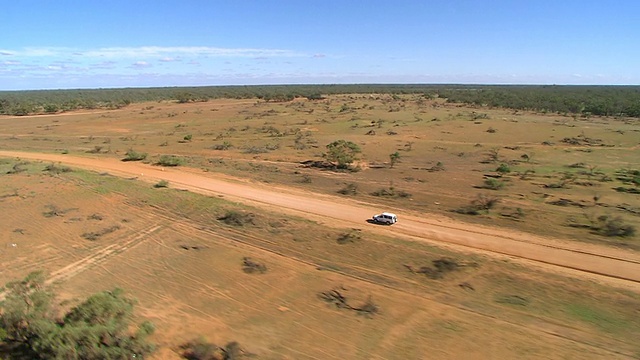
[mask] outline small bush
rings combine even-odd
[[[161,166],[174,167],[181,165],[183,165],[184,161],[183,159],[177,156],[173,155],[162,155],[156,164]]]
[[[169,186],[169,182],[166,180],[162,180],[160,181],[154,185],[154,188],[167,188]]]
[[[354,311],[369,318],[378,313],[379,313],[379,306],[373,302],[373,300],[370,295],[365,302],[359,306],[355,306],[351,305],[349,301],[342,291],[347,289],[340,287],[328,291],[319,293],[318,296],[321,300],[334,305],[340,309],[345,309]]]
[[[355,183],[348,183],[341,189],[337,192],[343,195],[357,195],[358,189],[358,185]]]
[[[483,194],[479,194],[469,205],[458,208],[458,209],[452,210],[457,213],[469,215],[478,215],[482,213],[487,213],[499,203],[500,199],[492,196],[488,196]]]
[[[13,165],[11,170],[7,171],[7,174],[15,174],[23,172],[27,170],[24,166],[30,164],[27,162],[19,162]]]
[[[267,153],[270,151],[265,147],[252,146],[247,148],[242,151],[247,154],[260,154]]]
[[[232,144],[226,141],[221,144],[217,144],[212,146],[211,148],[214,150],[225,151],[223,150],[228,150],[233,147]]]
[[[102,154],[103,146],[96,145],[93,149],[88,150],[87,153],[96,154],[100,154],[101,152]]]
[[[428,171],[432,172],[443,171],[445,170],[444,164],[442,162],[438,161],[435,165],[429,168]]]
[[[337,243],[342,245],[343,244],[352,243],[356,241],[361,239],[360,230],[356,229],[352,229],[351,231],[344,233],[341,234],[337,239]]]
[[[116,231],[116,230],[120,229],[120,225],[115,225],[95,232],[89,232],[82,234],[82,237],[88,240],[93,241],[94,241],[103,236],[111,233]]]
[[[511,170],[509,166],[507,164],[503,163],[496,169],[496,172],[504,174],[507,173],[511,172]]]
[[[486,180],[485,178],[482,188],[493,190],[499,190],[505,187],[505,182],[494,178],[487,178]]]
[[[307,184],[312,183],[312,177],[307,174],[303,174],[301,179],[300,182],[301,183]]]
[[[52,164],[46,166],[43,171],[45,171],[54,174],[59,174],[69,172],[73,171],[72,170],[72,169],[68,167],[60,165],[56,165],[52,163]]]
[[[243,212],[235,211],[232,210],[227,212],[224,216],[218,217],[218,219],[228,225],[237,226],[242,226],[250,224],[255,225],[255,215],[251,213],[247,213]]]
[[[130,149],[126,152],[125,157],[122,161],[138,161],[145,160],[149,154],[145,153],[139,153],[132,149]]]
[[[243,259],[242,268],[244,272],[249,274],[258,273],[264,273],[268,270],[265,264],[257,262],[248,257],[244,257]]]
[[[595,230],[599,233],[605,236],[610,237],[632,237],[636,234],[636,229],[634,226],[624,223],[624,220],[620,216],[615,217],[611,217],[607,215],[603,215],[598,217],[598,223]]]
[[[387,189],[383,188],[375,191],[371,193],[372,196],[383,197],[405,198],[407,198],[413,196],[409,193],[403,190],[397,190],[392,186]]]
[[[199,338],[199,339],[191,341],[181,346],[182,353],[182,357],[188,360],[235,360],[244,358],[244,352],[236,341],[230,342],[223,347],[220,347],[207,341],[203,338]]]

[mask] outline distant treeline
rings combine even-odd
[[[322,99],[324,95],[341,94],[420,94],[427,98],[443,98],[450,102],[471,104],[481,106],[571,114],[640,117],[640,86],[598,86],[516,85],[446,85],[355,84],[351,85],[275,85],[241,86],[178,87],[62,90],[12,91],[0,91],[0,115],[22,115],[61,112],[80,109],[120,108],[132,103],[155,101],[199,102],[222,98],[249,99],[255,98],[267,101],[289,101],[298,97],[305,97],[311,99]]]

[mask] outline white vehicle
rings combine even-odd
[[[378,214],[373,216],[372,219],[375,223],[383,224],[387,224],[389,225],[393,224],[397,222],[397,216],[392,213],[384,212],[380,214]]]

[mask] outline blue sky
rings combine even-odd
[[[263,1],[243,0],[230,1],[178,0],[74,0],[1,0],[3,17],[0,23],[0,90],[170,86],[337,83],[463,83],[488,84],[640,84],[640,0],[562,0],[387,0]]]

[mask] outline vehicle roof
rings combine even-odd
[[[396,214],[388,212],[384,212],[379,215],[384,215],[396,217]]]

